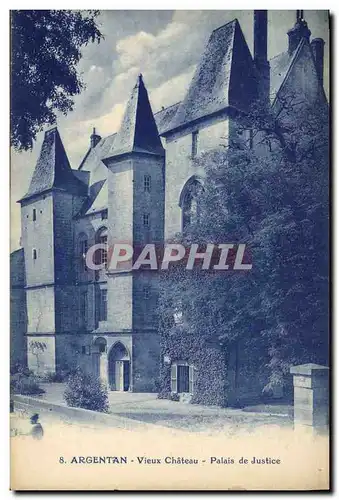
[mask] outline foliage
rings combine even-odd
[[[64,394],[64,398],[68,406],[74,407],[78,407],[96,411],[104,412],[108,413],[109,409],[109,406],[107,390],[100,381],[99,379],[90,374],[86,373],[79,369],[77,369],[68,379],[66,388]]]
[[[207,337],[204,331],[200,330],[193,334],[189,329],[187,324],[183,325],[175,325],[169,331],[163,326],[161,333],[161,356],[167,356],[173,360],[186,360],[196,368],[196,378],[194,384],[195,390],[191,402],[222,406],[226,404],[225,400],[227,383],[223,367],[224,355],[219,345],[208,345]],[[161,390],[159,393],[159,399],[172,399],[171,386],[171,366],[161,364],[160,371],[160,380]]]
[[[18,150],[26,150],[31,148],[37,134],[45,124],[53,124],[56,119],[56,112],[60,112],[65,115],[73,109],[74,102],[72,96],[78,95],[85,86],[77,70],[77,65],[82,56],[81,50],[83,46],[95,41],[100,42],[102,36],[96,23],[97,11],[45,10],[13,10],[11,16],[11,145]]]
[[[172,401],[179,402],[180,400],[180,395],[176,393],[172,393],[170,396],[170,400]]]
[[[11,394],[34,395],[40,395],[45,392],[39,385],[38,379],[34,375],[31,371],[26,368],[19,366],[16,372],[11,374],[10,382],[10,386]]]
[[[26,375],[33,374],[33,372],[27,368],[27,366],[20,362],[17,362],[10,366],[10,374],[13,375],[19,372],[25,373]]]
[[[208,343],[220,343],[225,356],[233,343],[245,336],[249,357],[258,338],[265,348],[258,362],[258,371],[265,368],[269,370],[268,390],[277,385],[282,385],[291,365],[306,362],[328,363],[328,310],[328,210],[328,118],[326,106],[303,109],[286,109],[293,101],[280,103],[280,110],[262,115],[258,109],[253,108],[251,113],[238,123],[245,129],[253,129],[257,147],[252,150],[246,142],[231,137],[228,148],[215,150],[201,155],[195,163],[205,171],[204,189],[199,198],[199,218],[174,240],[187,246],[192,242],[200,244],[199,251],[203,251],[207,243],[245,243],[251,253],[246,258],[251,260],[253,267],[251,271],[204,271],[198,266],[187,272],[184,265],[175,265],[166,273],[162,273],[160,309],[165,322],[162,332],[162,345],[177,350],[177,342],[183,342],[181,349],[187,359],[200,358],[201,364],[206,356]],[[173,316],[178,309],[183,311],[184,333],[181,338],[173,335]],[[208,391],[204,392],[197,382],[195,398],[200,398],[205,404]],[[209,387],[215,383],[214,373],[203,376]]]

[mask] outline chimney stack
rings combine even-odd
[[[91,149],[95,148],[98,143],[100,142],[101,138],[102,137],[98,135],[97,136],[95,126],[93,129],[92,135],[90,137],[90,145]]]
[[[268,38],[267,15],[267,10],[254,10],[254,61],[259,77],[259,98],[266,107],[269,103],[270,85],[270,68],[267,56],[267,42]]]
[[[289,30],[287,34],[288,36],[288,52],[291,56],[298,46],[302,38],[305,38],[309,43],[311,33],[308,27],[307,23],[303,18],[303,10],[296,10],[296,22],[293,28]]]
[[[313,39],[311,43],[311,47],[315,61],[317,72],[321,83],[323,86],[323,78],[324,56],[324,47],[325,43],[323,39],[319,38],[315,38],[317,39]]]

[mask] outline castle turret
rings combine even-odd
[[[147,243],[162,244],[164,237],[164,152],[150,104],[146,89],[141,74],[137,80],[127,105],[120,129],[108,157],[103,160],[108,168],[108,237],[110,246],[119,243],[128,243],[134,248],[135,256]],[[130,389],[136,391],[155,390],[151,386],[158,376],[159,346],[157,334],[157,299],[158,295],[157,282],[158,276],[156,271],[150,271],[148,266],[147,270],[124,271],[120,272],[108,270],[108,330],[123,336],[124,346],[131,356],[130,378],[131,377]],[[121,384],[121,377],[116,380],[110,382],[117,390]],[[119,365],[119,360],[111,359],[108,366]],[[112,368],[110,377],[115,377],[114,373],[119,373],[119,368]]]
[[[20,200],[21,206],[22,241],[25,257],[27,310],[28,314],[27,339],[28,367],[39,374],[53,372],[67,362],[67,355],[71,355],[71,349],[67,349],[67,334],[72,335],[74,331],[74,305],[73,272],[74,268],[73,233],[73,216],[84,201],[88,187],[74,175],[57,128],[46,131],[39,156],[27,194]]]

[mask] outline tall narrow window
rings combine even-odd
[[[253,149],[254,145],[254,136],[253,129],[250,129],[249,132],[249,145],[250,149]]]
[[[107,228],[103,227],[104,228],[99,229],[96,236],[96,243],[103,245],[103,247],[97,250],[96,253],[96,260],[97,264],[105,264],[106,267],[107,265]]]
[[[101,289],[99,293],[99,321],[106,321],[107,319],[107,290],[105,289]]]
[[[34,260],[38,259],[37,258],[37,250],[34,248],[32,252],[33,261]]]
[[[101,214],[101,220],[104,220],[108,218],[108,209],[106,209],[102,211]]]
[[[143,216],[143,226],[145,227],[149,227],[150,225],[150,214],[146,213],[144,213]]]
[[[33,221],[36,221],[36,210],[34,207],[33,212]]]
[[[81,292],[80,299],[80,321],[82,326],[85,326],[87,323],[87,299],[88,301],[87,295],[87,291],[83,291],[85,292]]]
[[[146,192],[150,192],[151,190],[151,176],[149,175],[145,175],[144,178],[144,191]]]
[[[197,154],[198,148],[198,131],[194,131],[192,134],[192,147],[191,154],[192,158],[195,158]]]
[[[86,261],[86,256],[88,249],[88,241],[86,235],[81,235],[79,241],[79,250],[80,268],[81,272],[83,272],[87,270]]]
[[[144,297],[145,300],[149,300],[150,298],[150,288],[149,286],[145,286],[143,289],[143,293]]]
[[[185,361],[176,361],[171,366],[171,392],[178,393],[187,393],[194,394],[194,389],[196,374],[196,370],[194,366]]]

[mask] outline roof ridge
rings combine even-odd
[[[285,83],[291,71],[293,65],[296,60],[298,54],[300,53],[301,49],[306,43],[309,44],[305,38],[301,38],[301,39],[298,45],[295,50],[290,56],[290,60],[283,79],[280,85],[279,90],[280,91]],[[272,104],[272,106],[274,106],[276,102],[278,94],[278,91],[277,93]]]
[[[233,20],[226,23],[222,25],[217,28],[216,28],[211,32],[213,33],[225,27],[230,24],[235,23],[237,22],[239,25],[239,22],[237,18],[234,18]]]
[[[173,104],[166,107],[164,107],[153,114],[155,115],[163,111],[165,111],[181,103],[181,101],[177,101],[177,102]]]

